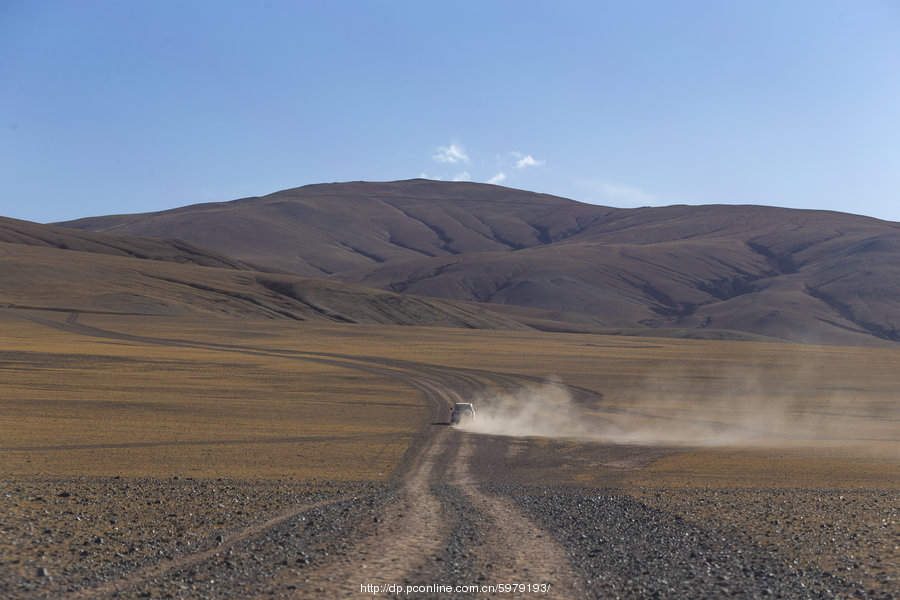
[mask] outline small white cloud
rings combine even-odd
[[[469,164],[470,160],[463,147],[452,143],[451,145],[438,147],[433,157],[436,162],[454,164],[462,163]]]
[[[463,171],[453,177],[453,181],[470,181],[471,177],[469,173],[465,171]]]
[[[531,154],[523,156],[518,153],[513,153],[514,156],[520,157],[516,164],[516,168],[522,169],[528,167],[536,167],[544,165],[546,162],[546,160],[536,160]]]
[[[487,183],[492,184],[498,184],[504,182],[506,178],[505,172],[499,172],[488,180]]]
[[[436,180],[440,181],[443,178],[440,176],[430,176],[423,172],[419,173],[419,178],[423,179]]]

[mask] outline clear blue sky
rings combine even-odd
[[[420,177],[490,182],[615,206],[745,203],[837,210],[900,221],[900,2],[893,0],[782,0],[454,1],[0,0],[0,215],[45,222],[112,213],[138,212],[258,195],[311,183],[358,180],[382,181]]]

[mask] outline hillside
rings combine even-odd
[[[220,315],[236,317],[480,328],[524,329],[516,321],[489,312],[476,305],[422,298],[371,289],[357,284],[251,271],[237,262],[188,243],[83,232],[0,217],[0,308],[152,315]]]
[[[198,205],[155,213],[88,218],[61,224],[82,230],[183,239],[265,269],[353,282],[396,292],[483,303],[488,308],[539,328],[578,331],[622,330],[640,328],[737,331],[803,342],[866,343],[875,339],[900,342],[900,224],[842,213],[730,205],[621,209],[584,204],[562,198],[482,184],[413,180],[387,183],[353,183],[313,185],[231,202]]]
[[[475,252],[503,252],[544,245],[575,234],[598,216],[598,207],[556,197],[499,187],[468,183],[448,184],[427,179],[388,183],[358,183],[313,185],[279,192],[260,198],[249,198],[230,202],[202,204],[155,213],[87,218],[60,224],[67,227],[108,233],[182,239],[224,252],[245,262],[307,276],[320,277],[340,274],[349,270],[418,259],[453,256]]]
[[[0,217],[0,243],[12,244],[40,248],[49,248],[115,256],[216,267],[243,269],[248,267],[238,262],[218,253],[181,240],[146,238],[131,236],[114,236],[47,225]]]

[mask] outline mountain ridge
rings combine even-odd
[[[59,225],[110,232],[185,239],[260,269],[357,283],[398,293],[479,303],[501,313],[500,305],[532,310],[529,323],[555,322],[557,326],[589,331],[612,328],[654,328],[727,329],[797,341],[857,342],[866,337],[900,342],[900,269],[900,224],[842,213],[746,205],[671,206],[624,209],[585,204],[570,199],[484,184],[412,180],[383,183],[357,182],[305,186],[227,203],[210,203],[155,213],[80,219]]]

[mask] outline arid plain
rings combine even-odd
[[[894,598],[900,595],[900,319],[896,275],[900,225],[841,213],[727,206],[616,209],[491,185],[416,180],[307,186],[265,196],[139,215],[115,215],[54,225],[0,219],[0,598],[530,598]],[[449,408],[455,402],[474,402],[476,420],[450,427]]]
[[[745,597],[787,596],[806,589],[809,597],[894,597],[899,593],[900,431],[895,391],[900,387],[900,349],[545,333],[215,318],[110,315],[7,309],[2,312],[0,512],[0,592],[7,598],[361,596],[365,584],[435,585],[549,584],[548,592],[519,591],[518,597],[677,597],[692,589],[711,598],[741,591]],[[480,411],[474,432],[447,426],[450,401],[473,400]],[[470,591],[414,594],[408,597],[485,597]],[[625,510],[613,524],[591,511]],[[621,533],[636,520],[653,531]],[[666,543],[687,547],[684,564]],[[676,526],[666,542],[653,537]]]

